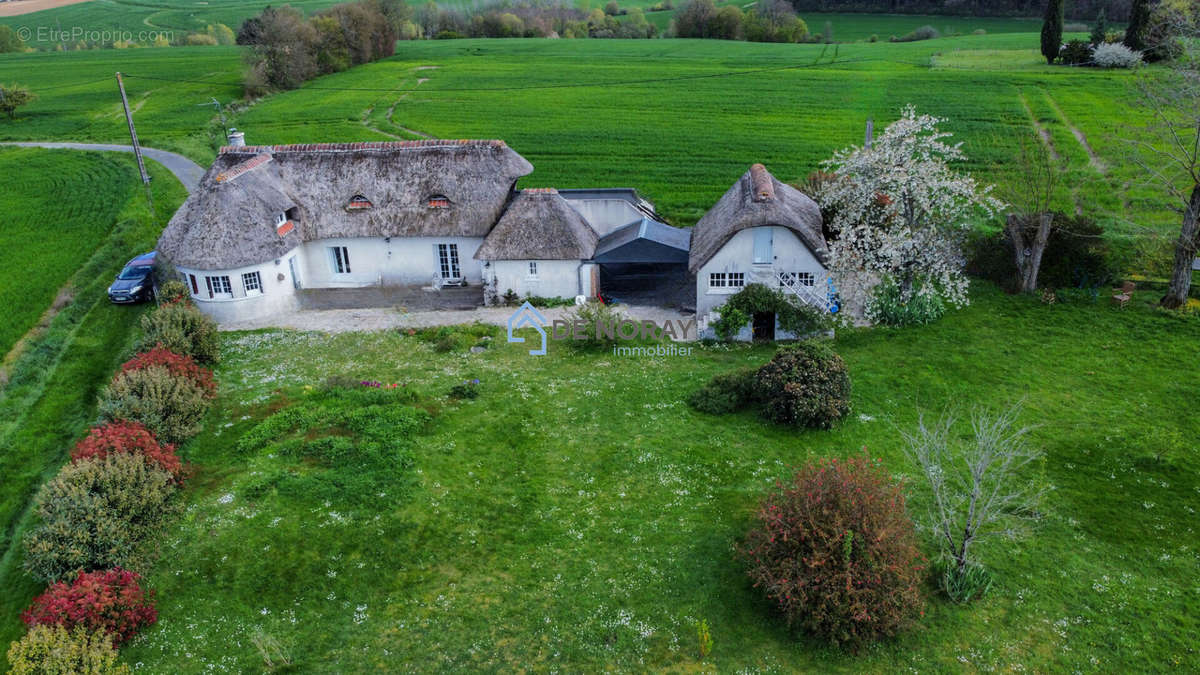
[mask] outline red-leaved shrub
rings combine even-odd
[[[121,374],[154,366],[163,366],[174,376],[187,378],[192,381],[203,390],[207,398],[213,398],[216,394],[216,384],[211,370],[198,365],[190,356],[178,354],[165,348],[162,343],[158,343],[153,349],[140,353],[122,365],[117,377]]]
[[[145,592],[138,583],[140,576],[133,572],[119,568],[81,574],[71,583],[59,582],[51,585],[21,616],[26,626],[49,625],[61,625],[69,629],[79,625],[93,631],[103,631],[111,635],[116,645],[123,644],[135,636],[141,628],[153,624],[157,619],[157,613],[153,605],[153,592]]]
[[[109,453],[120,452],[142,455],[145,459],[158,465],[173,476],[177,481],[182,477],[183,469],[182,461],[175,455],[175,446],[170,444],[159,444],[154,435],[141,424],[137,422],[120,420],[94,427],[89,431],[89,435],[77,443],[70,456],[72,461],[79,461],[91,458],[105,459]]]
[[[855,649],[871,641],[896,634],[924,614],[920,585],[925,561],[918,549],[914,525],[908,515],[900,485],[892,481],[881,465],[865,456],[846,460],[827,459],[808,464],[795,475],[790,484],[781,483],[761,503],[754,524],[739,552],[747,563],[750,578],[781,611],[790,625],[796,625],[833,643]]]

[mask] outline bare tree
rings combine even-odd
[[[1017,270],[1017,287],[1019,292],[1028,293],[1036,290],[1041,263],[1053,226],[1052,202],[1065,163],[1056,156],[1046,142],[1038,139],[1022,139],[1018,179],[1005,198],[1014,208],[1006,217],[1004,232],[1012,248]]]
[[[907,455],[920,467],[933,495],[925,526],[933,533],[941,551],[955,565],[955,572],[960,578],[968,572],[968,566],[978,565],[972,547],[982,540],[995,537],[1014,538],[1023,532],[1024,526],[1038,515],[1037,508],[1044,490],[1022,473],[1025,467],[1041,458],[1043,452],[1027,444],[1026,437],[1032,427],[1017,427],[1016,422],[1021,407],[1017,405],[1002,413],[974,412],[970,418],[974,438],[964,439],[956,433],[956,418],[949,413],[933,424],[927,424],[922,413],[915,433],[902,432],[907,442]]]
[[[1130,142],[1138,149],[1133,158],[1153,182],[1166,192],[1173,206],[1182,216],[1182,225],[1176,245],[1173,269],[1167,293],[1160,301],[1165,308],[1178,308],[1186,303],[1191,283],[1192,265],[1200,248],[1200,18],[1192,14],[1177,14],[1173,31],[1179,39],[1181,53],[1166,72],[1152,71],[1142,76],[1138,88],[1143,103],[1151,113],[1152,121],[1143,129],[1136,130]]]

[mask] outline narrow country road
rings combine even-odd
[[[196,189],[205,169],[188,158],[180,154],[142,146],[141,150],[145,157],[157,161],[173,173],[190,193]],[[27,147],[38,147],[52,149],[69,149],[91,151],[111,151],[133,153],[132,145],[79,143],[67,142],[0,142],[0,145]]]

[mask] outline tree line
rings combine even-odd
[[[1045,0],[792,0],[792,5],[797,11],[820,12],[843,12],[925,14],[979,16],[1007,16],[1034,17],[1042,14],[1045,6]],[[1110,17],[1124,17],[1129,15],[1132,0],[1072,0],[1066,11],[1066,18],[1077,20],[1093,20],[1102,9]]]

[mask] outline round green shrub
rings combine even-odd
[[[1087,41],[1081,40],[1072,40],[1063,46],[1059,53],[1059,60],[1066,65],[1083,65],[1090,64],[1093,59],[1093,48]]]
[[[199,364],[213,364],[219,360],[219,346],[217,326],[212,319],[190,304],[181,302],[163,305],[141,319],[142,338],[136,350],[142,352],[161,346],[175,353],[190,356]]]
[[[160,442],[179,445],[199,432],[202,419],[211,403],[204,389],[189,377],[173,375],[165,366],[154,365],[145,368],[119,373],[100,395],[99,412],[103,422],[126,420],[140,423],[152,432]]]
[[[843,461],[828,459],[806,465],[787,483],[782,482],[761,502],[752,527],[739,550],[753,584],[776,606],[790,625],[801,628],[836,645],[856,649],[878,639],[894,635],[914,624],[923,611],[922,583],[924,563],[917,544],[915,528],[906,510],[902,489],[878,463],[863,457]]]
[[[112,453],[102,459],[93,458],[65,465],[57,476],[43,486],[36,497],[34,509],[41,523],[25,537],[25,569],[35,578],[46,581],[55,581],[68,577],[78,571],[139,566],[139,544],[158,529],[165,515],[172,511],[175,483],[172,475],[138,454]]]
[[[188,304],[190,300],[190,295],[187,286],[180,281],[172,279],[165,282],[158,289],[157,296],[160,302],[164,304],[172,304],[179,303]]]
[[[61,625],[39,625],[33,627],[18,641],[12,642],[7,653],[10,675],[127,675],[131,672],[128,666],[117,662],[118,652],[114,649],[112,638],[102,631],[91,632],[81,625],[69,630]]]
[[[763,413],[766,418],[776,423],[812,428],[830,428],[850,411],[851,384],[844,361],[826,345],[815,341],[804,341],[796,344],[780,348],[769,362],[760,368],[756,375],[756,387],[763,401]]]

